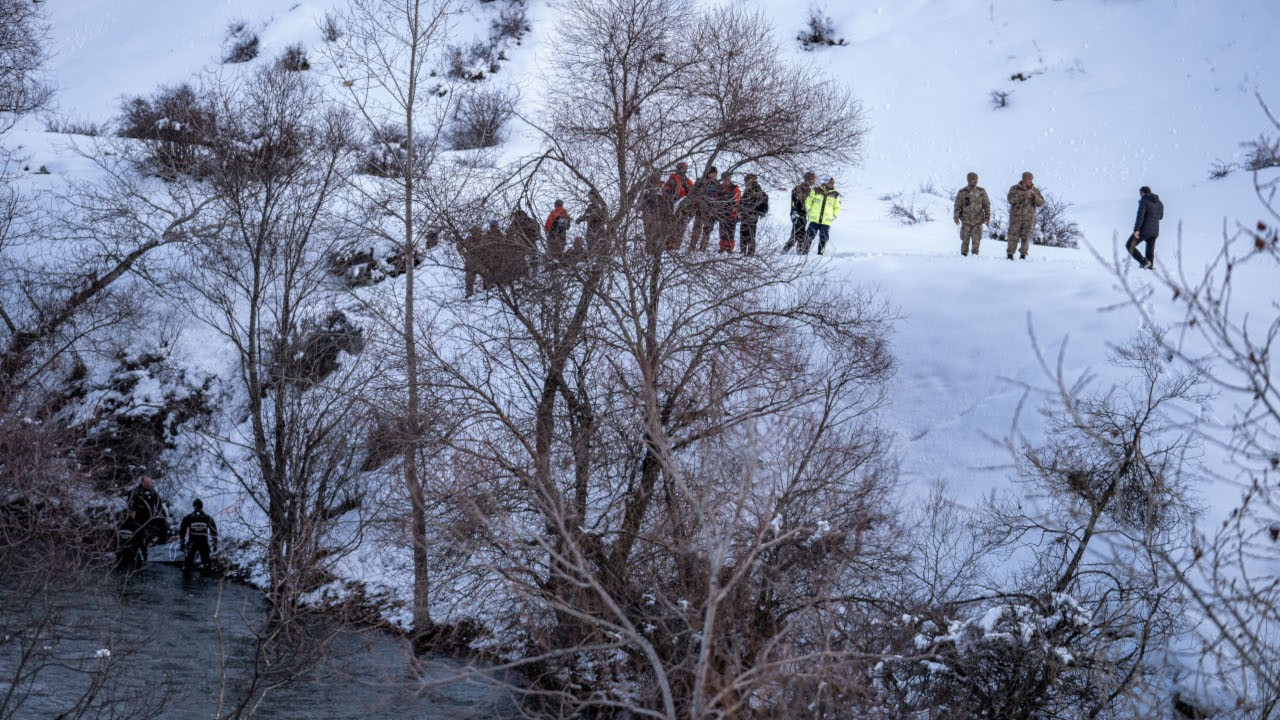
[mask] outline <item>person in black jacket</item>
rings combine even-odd
[[[794,187],[791,193],[791,206],[790,215],[792,223],[792,232],[790,238],[783,248],[784,253],[791,251],[793,247],[798,247],[799,254],[807,254],[810,246],[807,238],[808,214],[806,204],[808,197],[816,183],[816,175],[812,172],[806,172],[803,177],[802,182]]]
[[[740,211],[741,221],[739,232],[742,255],[756,255],[756,237],[759,220],[768,213],[769,205],[768,195],[760,185],[756,174],[747,174],[745,180],[746,188],[742,198]]]
[[[141,549],[142,559],[146,560],[146,549],[149,545],[164,541],[168,537],[169,529],[167,515],[162,500],[154,488],[154,481],[150,476],[144,475],[137,486],[129,493],[128,500],[127,518],[137,524],[139,537],[137,541]]]
[[[212,553],[216,553],[218,536],[216,524],[212,517],[203,512],[203,502],[198,498],[193,501],[193,511],[182,520],[179,531],[180,548],[186,551],[184,569],[189,570],[194,568],[194,561],[197,554],[200,556],[201,568],[208,571],[211,567],[211,544]]]
[[[1158,196],[1146,185],[1140,188],[1140,199],[1135,221],[1133,233],[1127,242],[1126,249],[1142,268],[1150,270],[1154,265],[1154,245],[1159,233],[1159,222],[1163,218],[1164,206]],[[1136,246],[1140,241],[1145,243],[1145,257],[1137,251]]]

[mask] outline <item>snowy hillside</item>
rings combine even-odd
[[[1234,161],[1266,125],[1256,97],[1280,97],[1280,76],[1265,61],[1276,6],[1263,0],[1219,4],[1098,0],[1083,3],[916,0],[885,5],[832,3],[825,8],[848,45],[796,55],[834,72],[863,100],[872,129],[866,167],[815,169],[836,176],[847,210],[833,231],[833,266],[855,282],[872,282],[885,291],[904,316],[894,340],[902,367],[889,413],[897,428],[910,487],[945,476],[967,493],[1000,485],[1008,452],[990,439],[1005,437],[1024,383],[1043,385],[1028,336],[1028,319],[1051,353],[1066,334],[1073,338],[1069,369],[1098,368],[1108,345],[1125,340],[1138,326],[1131,312],[1099,312],[1122,299],[1107,271],[1087,250],[1035,248],[1029,265],[1006,267],[999,242],[987,238],[981,258],[960,258],[948,200],[919,192],[925,183],[950,196],[975,169],[997,208],[1024,168],[1035,172],[1038,185],[1068,203],[1090,246],[1111,260],[1113,235],[1129,231],[1140,184],[1160,192],[1168,211],[1157,254],[1162,263],[1173,259],[1177,226],[1182,225],[1188,261],[1202,263],[1219,242],[1224,220],[1250,222],[1258,209],[1247,172],[1210,182],[1207,175],[1214,160]],[[57,51],[52,67],[59,87],[58,114],[99,123],[115,115],[120,99],[218,69],[228,22],[239,19],[261,29],[263,63],[293,43],[322,48],[320,23],[332,4],[284,1],[205,4],[157,11],[141,2],[50,2],[49,7]],[[526,84],[520,77],[535,69],[540,35],[556,20],[549,8],[533,7],[534,33],[495,81]],[[930,210],[935,222],[906,228],[889,219],[881,196],[898,191]],[[19,138],[36,150],[30,164],[72,170],[74,162],[47,148],[62,138],[41,135],[33,118]],[[783,36],[797,33],[805,19],[794,3],[759,1],[757,5]],[[787,221],[782,200],[794,179],[765,177],[779,226]],[[1009,107],[993,111],[989,95],[994,90],[1010,91]],[[479,25],[480,14],[464,18],[460,35]]]
[[[1167,208],[1156,252],[1157,274],[1198,273],[1220,248],[1224,229],[1257,222],[1261,212],[1251,172],[1240,170],[1209,180],[1214,161],[1240,163],[1246,151],[1241,145],[1270,128],[1258,97],[1280,108],[1280,69],[1272,55],[1280,5],[1271,0],[1218,2],[1159,0],[901,0],[897,2],[828,2],[825,7],[845,45],[804,52],[792,39],[807,15],[794,0],[735,0],[768,18],[795,59],[829,71],[861,100],[870,129],[863,166],[814,168],[819,177],[833,175],[845,201],[826,256],[795,261],[822,265],[848,287],[873,286],[897,314],[890,341],[897,367],[880,416],[900,467],[898,503],[910,508],[942,480],[952,498],[970,509],[991,493],[1011,488],[1011,443],[1042,437],[1046,421],[1035,410],[1058,393],[1051,375],[1061,351],[1065,381],[1093,372],[1102,387],[1118,376],[1105,357],[1146,325],[1111,267],[1116,263],[1157,323],[1174,325],[1182,312],[1158,283],[1123,256],[1141,186],[1150,185]],[[46,0],[55,56],[49,67],[59,91],[50,118],[83,123],[107,123],[118,114],[121,100],[204,75],[246,73],[299,43],[329,90],[340,95],[339,69],[325,63],[322,24],[341,0],[247,0],[159,4],[137,0]],[[1079,248],[1032,247],[1028,260],[1006,260],[1003,241],[984,237],[981,255],[961,257],[950,197],[975,170],[1000,215],[1006,193],[1025,169],[1034,173],[1037,185],[1066,204],[1084,239]],[[48,197],[65,183],[98,178],[101,174],[69,146],[88,139],[46,131],[45,116],[26,118],[8,138],[31,170],[18,183],[23,190]],[[531,31],[488,82],[521,89],[521,109],[541,102],[557,11],[542,0],[530,0]],[[186,387],[235,374],[234,355],[223,339],[167,305],[155,310],[177,339],[175,355]],[[203,495],[212,510],[250,525],[263,522],[216,463],[204,460],[173,480],[175,501]],[[365,547],[342,564],[351,577],[407,603],[414,587],[404,552],[389,560],[379,548]],[[778,253],[787,219],[787,192],[799,178],[763,176],[772,204],[761,252]],[[1280,294],[1273,269],[1240,275],[1236,307],[1274,308]],[[1208,480],[1196,489],[1207,527],[1214,525],[1239,502],[1240,488]],[[244,65],[222,65],[229,25],[241,21],[260,37],[260,57]],[[478,2],[458,18],[457,42],[463,46],[484,33],[497,8]],[[1208,434],[1226,439],[1217,418],[1229,418],[1238,398],[1223,395],[1212,408],[1183,408]],[[884,196],[899,193],[933,221],[907,226],[890,217]],[[513,158],[537,146],[538,134],[513,119],[504,155]],[[430,288],[461,284],[457,270],[429,263],[418,273]],[[442,597],[439,612],[476,613],[482,599]],[[1225,465],[1225,452],[1211,444],[1203,462],[1215,470]],[[992,92],[1008,92],[1008,107],[993,108]],[[379,290],[370,290],[345,305],[369,303]],[[582,212],[585,198],[570,199],[574,215]],[[103,368],[89,369],[98,382],[107,382]],[[412,620],[403,613],[390,619],[407,626]]]

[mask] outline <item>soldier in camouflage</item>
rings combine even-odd
[[[1010,188],[1007,198],[1010,205],[1007,252],[1008,259],[1012,260],[1016,248],[1020,250],[1020,259],[1026,259],[1035,224],[1036,208],[1043,206],[1045,201],[1038,188],[1034,187],[1033,173],[1024,171],[1021,182]]]
[[[977,184],[978,176],[974,171],[967,174],[967,185],[956,194],[953,212],[953,220],[960,228],[962,256],[967,256],[972,248],[973,255],[978,255],[982,233],[982,226],[990,224],[990,202],[987,192]]]

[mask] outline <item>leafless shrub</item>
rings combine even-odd
[[[901,192],[883,195],[879,199],[886,205],[888,216],[896,220],[903,225],[913,225],[931,222],[933,218],[926,207],[916,207],[915,195],[907,196]]]
[[[504,140],[503,130],[507,122],[513,117],[515,109],[515,98],[510,93],[495,89],[482,88],[463,95],[455,105],[453,120],[448,131],[450,146],[456,150],[472,150],[496,146]]]
[[[277,66],[287,71],[305,71],[311,68],[305,49],[299,44],[292,44],[285,49],[276,62]]]
[[[1258,138],[1242,145],[1246,151],[1245,159],[1242,164],[1243,168],[1249,171],[1255,172],[1274,167],[1280,167],[1280,137],[1273,139],[1261,133]]]
[[[55,116],[50,116],[45,119],[45,131],[51,133],[78,135],[89,137],[94,137],[110,134],[110,128],[107,124],[89,120],[82,120],[66,118]]]
[[[1240,168],[1236,163],[1219,160],[1215,160],[1211,166],[1209,173],[1209,179],[1220,179],[1226,177],[1232,172]]]
[[[340,39],[342,35],[342,31],[337,18],[331,12],[326,12],[321,25],[321,31],[323,39],[327,43],[333,43]]]
[[[526,7],[522,1],[516,1],[509,4],[500,11],[498,16],[490,22],[490,37],[500,42],[510,42],[518,45],[522,42],[523,38],[531,29],[531,25],[528,19]]]
[[[843,38],[837,38],[838,31],[833,20],[816,4],[812,4],[810,8],[805,27],[796,37],[805,51],[824,47],[845,46],[848,42]]]
[[[993,111],[1007,107],[1010,101],[1011,91],[1001,90],[994,90],[989,93],[989,98]]]
[[[117,124],[119,136],[144,141],[148,149],[146,164],[147,168],[161,177],[171,179],[183,174],[199,174],[204,171],[201,165],[214,125],[215,112],[206,99],[200,97],[193,86],[185,83],[171,87],[162,87],[149,97],[126,98]]]
[[[229,23],[224,43],[224,52],[222,60],[223,64],[235,64],[247,62],[256,58],[259,52],[259,35],[242,20],[237,20]]]
[[[1076,248],[1083,236],[1078,224],[1067,217],[1067,212],[1072,205],[1045,190],[1044,194],[1045,204],[1037,210],[1034,233],[1032,239],[1035,244],[1053,247]]]

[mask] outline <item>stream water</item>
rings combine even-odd
[[[148,704],[160,709],[154,717],[179,720],[225,718],[245,692],[259,656],[257,636],[268,607],[256,589],[153,563],[128,577],[115,572],[94,584],[30,602],[0,582],[0,683],[0,716],[19,718],[82,717],[68,712],[96,676],[106,681],[95,702],[122,710]],[[264,692],[255,693],[255,718],[311,720],[357,718],[432,720],[511,717],[518,714],[512,694],[493,683],[457,679],[464,666],[447,658],[426,659],[425,670],[410,672],[410,651],[406,641],[389,633],[338,628],[318,628],[324,639],[321,660],[307,663],[304,673]],[[50,617],[54,609],[57,621],[40,631],[38,619]],[[263,675],[273,686],[281,675],[269,671]],[[25,695],[15,713],[14,695]],[[23,673],[37,667],[41,669],[26,679]],[[94,712],[89,717],[122,717]]]

